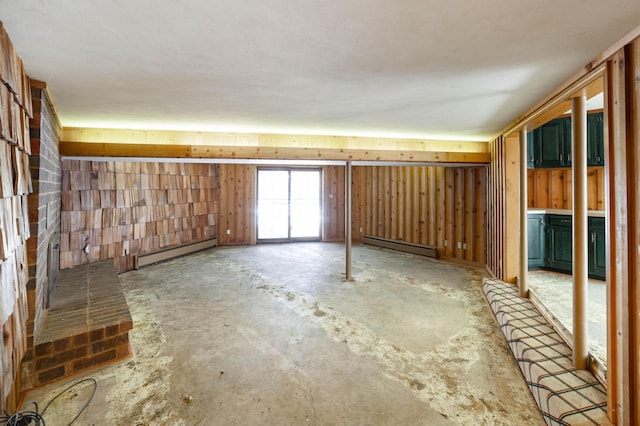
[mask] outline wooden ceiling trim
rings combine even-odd
[[[60,146],[60,152],[62,156],[75,157],[134,157],[167,158],[240,159],[301,160],[384,161],[427,163],[487,164],[490,160],[490,153],[484,152],[448,152],[373,150],[322,148],[295,148],[238,146],[198,145],[152,144],[130,143],[90,143],[61,141]]]
[[[489,152],[488,144],[484,142],[391,138],[339,136],[277,134],[254,134],[211,132],[148,130],[111,129],[99,128],[74,128],[64,127],[62,140],[68,142],[137,144],[170,145],[214,146],[243,146],[266,147],[301,148],[367,149],[384,150],[449,152]]]

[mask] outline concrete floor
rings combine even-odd
[[[549,271],[530,271],[528,275],[530,289],[545,307],[568,333],[572,335],[573,323],[573,276]],[[589,349],[590,353],[605,365],[607,360],[606,299],[606,282],[589,278],[588,283],[587,325],[588,329]]]
[[[75,424],[188,425],[306,424],[315,425],[446,425],[527,425],[544,424],[529,391],[481,292],[482,270],[367,246],[353,246],[353,282],[343,282],[344,245],[324,243],[299,244],[217,248],[119,276],[135,323],[130,335],[135,353],[133,359],[88,374],[99,382],[95,397]],[[46,425],[67,424],[89,398],[91,388],[84,385],[65,393],[45,414]],[[32,391],[25,400],[36,400],[41,406],[77,379]]]

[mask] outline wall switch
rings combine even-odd
[[[462,248],[462,243],[460,242],[457,243],[457,248],[460,249]]]
[[[360,233],[364,232],[363,231],[363,229],[361,226],[359,229]]]
[[[467,244],[465,243],[463,243],[462,247],[465,251],[467,248]]]
[[[227,235],[230,235],[231,232],[230,229],[227,229],[226,232]]]
[[[444,247],[447,247],[448,243],[447,239],[446,241],[445,239],[443,243]]]

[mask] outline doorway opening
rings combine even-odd
[[[321,218],[322,206],[321,199],[322,169],[269,169],[258,169],[257,196],[257,242],[266,242],[319,241],[321,237]]]

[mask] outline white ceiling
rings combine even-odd
[[[487,140],[566,79],[640,23],[640,0],[541,0],[534,2],[507,0],[472,1],[466,0],[184,0],[180,1],[134,0],[0,0],[0,17],[31,77],[47,82],[64,126],[75,126],[383,136]]]

